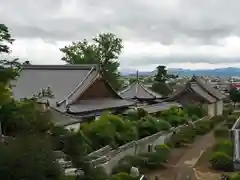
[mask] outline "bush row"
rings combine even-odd
[[[155,147],[155,151],[141,154],[133,156],[126,156],[121,160],[120,160],[118,164],[113,170],[113,174],[116,174],[121,172],[130,173],[131,166],[132,167],[137,167],[141,172],[145,172],[147,170],[152,169],[150,170],[157,169],[164,166],[165,162],[166,163],[169,156],[171,150],[170,147],[164,144],[162,144]]]
[[[230,138],[230,130],[238,118],[239,117],[233,114],[225,117],[224,122],[222,125],[215,129],[214,133],[215,139],[216,137],[217,142],[212,149],[212,154],[210,158],[210,161],[213,169],[217,170],[225,171],[229,171],[233,170],[233,144],[231,139]]]

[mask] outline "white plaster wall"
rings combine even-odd
[[[208,116],[215,116],[215,103],[211,104],[209,104],[208,107]]]
[[[118,162],[126,156],[131,155],[131,156],[135,155],[135,149],[136,147],[134,142],[132,145],[133,146],[131,146],[120,152],[112,156],[112,158],[107,162],[101,165],[101,168],[102,166],[107,174],[111,174],[112,170],[118,163]]]
[[[222,115],[223,113],[223,102],[224,101],[221,100],[217,101],[216,106],[216,115]]]
[[[77,132],[78,131],[80,127],[80,123],[75,123],[77,124],[73,124],[71,125],[65,126],[66,129],[71,130],[75,132]]]

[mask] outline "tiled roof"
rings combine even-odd
[[[111,92],[115,94],[115,98],[111,100],[107,99],[102,99],[80,100],[71,105],[73,101],[91,85],[99,76],[99,68],[95,65],[25,65],[22,70],[17,80],[12,82],[13,86],[13,94],[16,99],[20,99],[25,97],[29,98],[43,89],[50,87],[54,96],[53,98],[48,98],[49,104],[50,102],[50,107],[55,109],[60,112],[66,112],[66,105],[68,104],[71,110],[75,112],[80,112],[97,110],[97,109],[101,110],[105,108],[114,108],[127,106],[135,103],[133,102],[124,100],[120,97],[118,93],[114,91],[106,81],[104,81]],[[81,119],[70,118],[66,123],[73,123],[77,121],[81,121]],[[65,124],[66,122],[59,122],[57,122],[61,124]],[[61,119],[65,119],[65,117]]]
[[[193,76],[193,78],[189,81],[194,82],[195,82],[211,95],[218,99],[219,100],[224,99],[225,97],[221,92],[214,88],[211,84],[200,77],[198,76]]]
[[[198,84],[194,83],[190,83],[189,86],[190,89],[199,95],[210,103],[212,103],[216,102],[216,98],[215,97],[211,95],[203,89],[201,87],[200,88]]]
[[[125,99],[156,99],[161,98],[163,97],[159,94],[154,92],[148,88],[144,86],[144,85],[137,81],[135,82],[123,90],[119,92],[120,96],[124,98]]]
[[[31,97],[35,94],[41,91],[41,89],[50,87],[54,96],[50,101],[50,103],[55,103],[63,100],[69,96],[74,90],[76,88],[82,83],[85,85],[91,81],[93,77],[97,76],[97,67],[93,65],[28,65],[24,66],[19,76],[15,82],[13,82],[14,87],[12,88],[14,97],[18,99],[26,97]],[[80,86],[83,88],[85,86]]]
[[[135,102],[133,101],[116,99],[105,98],[103,99],[82,100],[78,102],[80,103],[74,104],[69,106],[69,111],[73,113],[80,113],[84,112],[84,113],[88,112],[97,111],[101,111],[109,109],[124,107],[130,106],[135,104]]]

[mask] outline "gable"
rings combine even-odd
[[[91,99],[97,99],[110,98],[114,98],[121,99],[117,94],[110,86],[106,81],[101,75],[97,75],[95,79],[89,85],[85,90],[85,91],[80,94],[73,103],[76,103],[77,101]]]

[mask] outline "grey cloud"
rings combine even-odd
[[[239,14],[240,4],[240,0],[233,0],[229,1],[225,0],[201,0],[167,0],[163,1],[155,0],[103,0],[99,1],[93,0],[75,0],[75,9],[79,9],[79,16],[71,17],[64,17],[58,16],[62,7],[67,5],[74,1],[68,0],[40,0],[42,1],[28,0],[23,2],[18,0],[0,0],[0,20],[10,26],[13,32],[16,37],[23,37],[27,38],[36,37],[55,40],[77,40],[90,37],[100,32],[113,32],[125,40],[138,39],[145,41],[158,41],[164,44],[173,44],[178,37],[192,38],[196,39],[199,43],[210,44],[214,44],[219,38],[226,37],[230,35],[240,35],[240,18]]]

